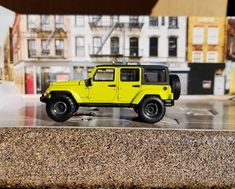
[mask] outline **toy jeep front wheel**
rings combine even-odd
[[[141,102],[139,106],[139,112],[138,110],[139,117],[140,117],[142,121],[149,123],[154,123],[159,121],[164,117],[165,113],[165,106],[162,100],[161,100],[157,97],[145,97]]]
[[[138,114],[139,110],[139,106],[137,105],[133,107],[134,111]]]
[[[78,108],[77,108],[78,106],[70,96],[66,94],[54,94],[47,102],[46,106],[46,110],[49,117],[53,120],[59,122],[63,122],[67,120],[72,117],[75,112]]]

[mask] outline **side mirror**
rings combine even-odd
[[[88,78],[85,82],[86,87],[92,86],[92,78]]]

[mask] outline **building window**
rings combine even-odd
[[[30,30],[36,28],[36,18],[38,18],[34,15],[28,15],[27,18],[27,29]]]
[[[62,16],[55,16],[55,27],[58,28],[63,28],[64,24],[64,17]]]
[[[50,29],[50,16],[48,15],[42,15],[41,18],[41,27],[42,31],[49,31]]]
[[[130,38],[130,56],[133,57],[138,57],[138,50],[139,52],[138,45],[138,38],[134,37],[132,38]]]
[[[218,28],[216,27],[211,28],[213,27],[209,28],[208,29],[208,44],[211,45],[217,45],[218,43]]]
[[[177,57],[177,37],[169,37],[168,42],[168,48],[169,46],[168,53],[169,57]]]
[[[84,37],[76,37],[75,40],[75,46],[76,52],[76,56],[81,57],[85,56],[85,48]]]
[[[46,39],[42,39],[41,42],[42,55],[49,55],[50,53],[49,45],[49,41]]]
[[[36,56],[36,40],[34,39],[29,39],[28,42],[28,57],[30,58]]]
[[[74,68],[73,66],[73,79],[76,80],[83,80],[88,77],[85,76],[86,70],[84,67],[79,66],[75,66]]]
[[[201,63],[203,62],[203,52],[201,51],[193,51],[192,54],[192,62],[196,62]]]
[[[204,34],[204,28],[200,27],[194,27],[193,30],[193,44],[195,45],[199,45],[203,44]]]
[[[178,18],[176,17],[169,17],[169,28],[178,28]]]
[[[164,26],[165,24],[165,17],[162,17],[161,21],[161,25]]]
[[[149,17],[149,26],[156,26],[154,27],[158,26],[158,17]]]
[[[218,53],[215,51],[211,51],[207,52],[207,62],[211,63],[215,63],[218,62]]]
[[[79,26],[80,27],[84,26],[84,16],[75,16],[75,26]]]
[[[113,25],[117,23],[119,23],[119,16],[111,16],[110,20],[111,18],[111,25]]]
[[[151,37],[149,41],[149,49],[150,47],[149,51],[149,55],[152,56],[156,56],[154,57],[158,56],[158,38],[156,37]]]
[[[58,56],[64,56],[64,40],[60,39],[56,39],[55,42],[55,55]]]
[[[119,55],[119,38],[117,37],[112,37],[111,40],[111,55]]]
[[[96,54],[100,54],[101,50],[100,51],[101,47],[102,41],[101,37],[93,37],[93,53]]]

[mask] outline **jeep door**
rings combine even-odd
[[[89,101],[95,103],[113,103],[117,96],[117,91],[116,78],[115,69],[113,68],[98,68],[95,73],[92,80],[92,86],[89,86]]]
[[[141,85],[141,68],[121,68],[120,71],[119,76],[120,74],[119,81],[119,85],[118,100],[122,103],[131,103],[134,98],[138,93],[140,91]]]

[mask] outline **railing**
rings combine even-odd
[[[41,54],[44,55],[49,55],[50,54],[50,50],[46,49],[42,50]]]
[[[136,22],[129,22],[128,24],[127,22],[127,27],[131,28],[135,28],[140,29],[143,27],[144,23]]]
[[[32,50],[28,50],[28,58],[64,58],[64,49],[55,49],[55,51],[51,51],[50,49],[45,49],[41,51]]]
[[[118,22],[103,23],[96,24],[98,23],[95,22],[89,22],[90,27],[91,29],[96,28],[109,28],[114,26],[115,25],[117,26],[115,27],[123,28],[124,27],[124,23]]]
[[[119,48],[114,50],[111,48],[102,48],[102,49],[97,55],[97,48],[94,48],[90,47],[89,50],[89,55],[92,57],[125,57],[134,59],[135,58],[139,58],[143,57],[143,51],[144,53],[143,49],[137,49],[138,53],[130,53],[130,49],[125,49],[124,51],[123,47],[120,46]],[[125,50],[125,54],[124,52]]]
[[[64,26],[57,26],[55,27],[47,27],[49,28],[35,27],[30,28],[28,29],[32,32],[39,33],[37,34],[42,33],[46,33],[50,34],[51,32],[55,31],[55,33],[66,33],[66,29],[65,31]]]
[[[46,26],[42,25],[40,29],[41,29],[42,32],[50,32],[54,29],[49,25],[44,25]]]

